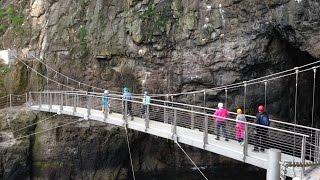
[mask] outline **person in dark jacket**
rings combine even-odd
[[[263,105],[260,105],[258,108],[258,113],[256,116],[255,123],[259,125],[261,125],[259,126],[256,126],[255,143],[254,143],[255,145],[253,151],[254,151],[258,152],[260,147],[260,151],[263,152],[264,152],[265,148],[267,148],[268,134],[268,128],[262,127],[261,126],[265,126],[269,126],[270,124],[269,117]]]

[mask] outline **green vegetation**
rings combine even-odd
[[[86,0],[80,0],[80,4],[81,8],[83,8],[87,5],[88,1]]]
[[[145,20],[153,21],[157,24],[155,25],[161,26],[161,27],[165,25],[165,24],[168,19],[167,15],[166,14],[165,10],[157,12],[155,10],[154,6],[151,4],[149,4],[148,9],[141,14],[140,17],[141,18]]]
[[[84,51],[87,49],[87,44],[86,40],[87,32],[85,28],[83,27],[81,27],[79,31],[80,48],[83,52]]]
[[[145,19],[147,19],[155,16],[156,14],[156,12],[154,10],[154,6],[151,5],[153,4],[149,4],[148,7],[148,9],[141,14],[140,17],[140,18]]]
[[[140,17],[143,21],[143,25],[147,28],[146,29],[143,33],[144,39],[149,42],[152,41],[154,34],[158,34],[156,35],[162,34],[165,32],[167,24],[172,16],[172,12],[170,11],[171,7],[171,4],[169,0],[164,6],[158,7],[157,5],[150,3],[145,11],[141,13],[139,13],[139,19]]]
[[[22,25],[24,21],[24,17],[15,10],[13,5],[9,5],[9,6],[4,8],[0,8],[0,35],[1,35],[11,26],[17,32],[21,32],[22,30],[21,25]]]

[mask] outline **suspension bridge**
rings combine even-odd
[[[56,90],[46,88],[41,91],[31,91],[23,95],[10,95],[0,98],[0,107],[26,105],[30,110],[55,113],[59,115],[63,114],[80,118],[78,121],[66,123],[67,124],[90,120],[102,122],[118,126],[123,126],[126,130],[131,129],[137,131],[172,140],[183,150],[180,145],[181,143],[221,155],[259,167],[267,170],[267,180],[289,177],[298,177],[302,178],[315,167],[319,166],[320,158],[320,129],[305,126],[297,124],[297,101],[298,81],[299,73],[310,71],[314,72],[312,116],[312,125],[314,120],[316,70],[320,67],[318,62],[311,63],[303,66],[259,78],[251,80],[215,88],[183,93],[171,94],[152,94],[151,103],[143,110],[142,96],[136,93],[133,100],[123,100],[119,92],[114,91],[110,94],[109,99],[110,104],[105,111],[102,111],[101,99],[104,95],[96,91],[105,89],[83,83],[58,72],[38,59],[39,62],[44,64],[48,71],[51,70],[56,74],[66,78],[67,82],[60,82],[41,73],[33,68],[24,61],[16,57],[19,61],[38,76],[44,78],[48,86],[49,81],[59,86]],[[295,112],[294,123],[283,122],[275,119],[270,119],[271,125],[267,127],[253,123],[255,116],[246,114],[244,145],[239,144],[235,139],[236,113],[230,112],[230,117],[226,118],[227,135],[228,141],[215,139],[217,132],[215,128],[216,125],[212,115],[217,109],[206,107],[206,95],[209,91],[224,90],[227,98],[229,89],[244,88],[244,109],[246,106],[246,94],[248,86],[262,83],[265,87],[265,105],[267,100],[267,88],[268,82],[278,79],[296,75],[295,98]],[[196,105],[189,103],[185,103],[169,101],[170,98],[183,95],[194,100],[197,94],[203,94],[203,105]],[[254,145],[262,142],[267,150],[264,152],[256,152],[252,151]],[[255,131],[258,127],[263,128],[267,132],[263,138],[257,139],[255,135]],[[131,116],[127,116],[128,112],[128,103],[132,108]],[[83,91],[84,87],[88,87],[97,92]],[[198,169],[202,176],[206,179],[205,175]],[[186,154],[196,167],[191,157]],[[65,87],[68,90],[62,90],[61,87]],[[133,174],[134,172],[133,164],[131,164]]]

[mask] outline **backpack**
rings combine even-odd
[[[269,126],[269,124],[270,124],[268,115],[264,114],[261,114],[259,119],[259,123],[260,125]]]

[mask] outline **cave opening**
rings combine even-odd
[[[315,67],[320,65],[318,64],[302,68],[300,71],[311,69],[305,72],[299,73],[298,78],[298,85],[297,90],[298,88],[297,107],[297,120],[298,124],[316,127],[320,128],[319,116],[320,110],[319,106],[320,102],[320,96],[319,98],[320,90],[320,69],[318,68],[316,73],[310,68]],[[289,62],[293,67],[297,67],[312,63],[319,61],[320,60],[315,58],[308,53],[297,48],[288,43],[287,42],[286,48],[286,52],[288,55],[290,61]],[[295,89],[290,91],[290,108],[291,106],[289,118],[294,123],[294,109],[292,109],[295,105],[294,99],[295,97]],[[290,79],[289,87],[295,87],[296,80],[296,76],[292,76]],[[312,108],[315,108],[313,113],[314,117],[312,123]],[[313,99],[313,92],[314,94],[314,102]]]

